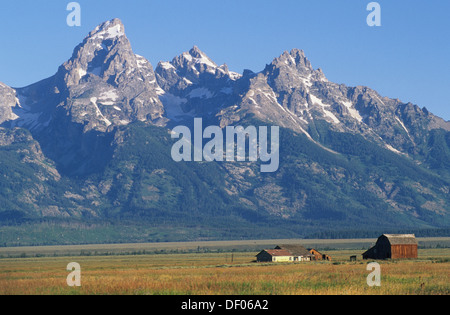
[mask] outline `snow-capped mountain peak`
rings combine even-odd
[[[107,21],[98,26],[89,34],[88,38],[92,39],[93,40],[97,39],[106,40],[110,40],[123,36],[125,36],[125,28],[123,24],[120,19],[112,19],[114,20]]]
[[[163,120],[164,108],[157,95],[158,87],[153,69],[149,61],[142,56],[134,54],[128,39],[125,34],[125,29],[120,19],[114,19],[98,26],[75,48],[72,57],[60,67],[54,76],[25,88],[17,89],[18,101],[14,110],[17,117],[12,124],[38,130],[61,123],[56,120],[67,119],[74,123],[80,124],[85,132],[90,130],[105,131],[111,126],[126,125],[136,120],[152,122],[158,124]]]

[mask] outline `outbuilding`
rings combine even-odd
[[[382,234],[378,239],[375,245],[371,248],[362,254],[363,259],[403,259],[408,258],[413,259],[418,257],[418,243],[416,239],[414,234]]]
[[[315,260],[324,260],[331,261],[331,257],[329,255],[320,253],[320,252],[313,248],[308,249],[308,251],[313,255]]]

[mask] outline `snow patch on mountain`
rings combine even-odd
[[[125,35],[123,26],[121,24],[117,24],[113,26],[109,27],[111,25],[111,21],[107,21],[107,22],[103,24],[104,25],[95,30],[99,31],[93,36],[92,35],[92,39],[96,39],[99,38],[103,40],[113,39],[119,37],[120,37]]]
[[[197,98],[206,99],[211,98],[215,95],[208,89],[203,87],[199,88],[197,88],[191,91],[188,95],[189,98]]]
[[[98,117],[100,117],[100,120],[104,122],[107,125],[105,126],[110,126],[112,124],[103,114],[100,110],[97,104],[98,99],[96,98],[98,97],[92,97],[90,100],[91,104],[93,104],[95,108],[97,118]]]
[[[396,116],[395,117],[396,121],[399,122],[399,123],[405,131],[407,134],[409,138],[412,142],[414,142],[408,130],[402,121]]]
[[[328,117],[336,124],[340,123],[339,119],[330,111],[327,109],[331,107],[331,105],[324,104],[321,99],[320,99],[312,94],[310,94],[310,99],[311,97],[312,104],[320,106],[327,117]]]
[[[180,121],[184,119],[194,117],[194,111],[185,112],[181,106],[187,103],[187,99],[176,96],[170,93],[162,93],[159,97],[164,105],[166,112],[166,116],[171,120],[176,121]]]
[[[103,105],[114,105],[118,99],[119,97],[116,91],[114,90],[108,90],[110,91],[103,92],[98,99],[99,102]]]
[[[362,116],[359,113],[354,107],[352,102],[348,101],[342,101],[341,103],[346,107],[349,112],[351,116],[360,122],[364,121],[363,120]]]

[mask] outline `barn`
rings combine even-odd
[[[315,260],[324,260],[331,261],[331,257],[329,255],[320,253],[320,252],[313,248],[309,248],[308,251],[313,255]]]
[[[314,260],[322,260],[322,258],[323,258],[321,253],[320,252],[313,248],[308,248],[308,251],[314,256]]]
[[[394,259],[417,258],[418,256],[418,243],[416,239],[414,234],[382,234],[378,239],[375,245],[371,248],[362,254],[363,259]]]

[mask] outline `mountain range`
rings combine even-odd
[[[134,54],[121,20],[113,19],[98,26],[75,48],[72,57],[59,67],[55,75],[27,87],[15,88],[0,83],[0,232],[4,245],[185,240],[241,238],[270,238],[373,235],[388,231],[426,231],[430,233],[447,233],[450,225],[450,123],[415,104],[385,97],[365,86],[350,87],[329,81],[321,69],[314,69],[302,50],[295,49],[283,53],[259,72],[245,70],[242,74],[231,71],[226,64],[218,65],[197,47],[153,68],[147,58]],[[170,153],[172,145],[171,130],[177,125],[192,126],[195,117],[201,117],[205,125],[229,126],[268,125],[280,126],[280,169],[272,174],[260,173],[259,162],[173,162]]]

